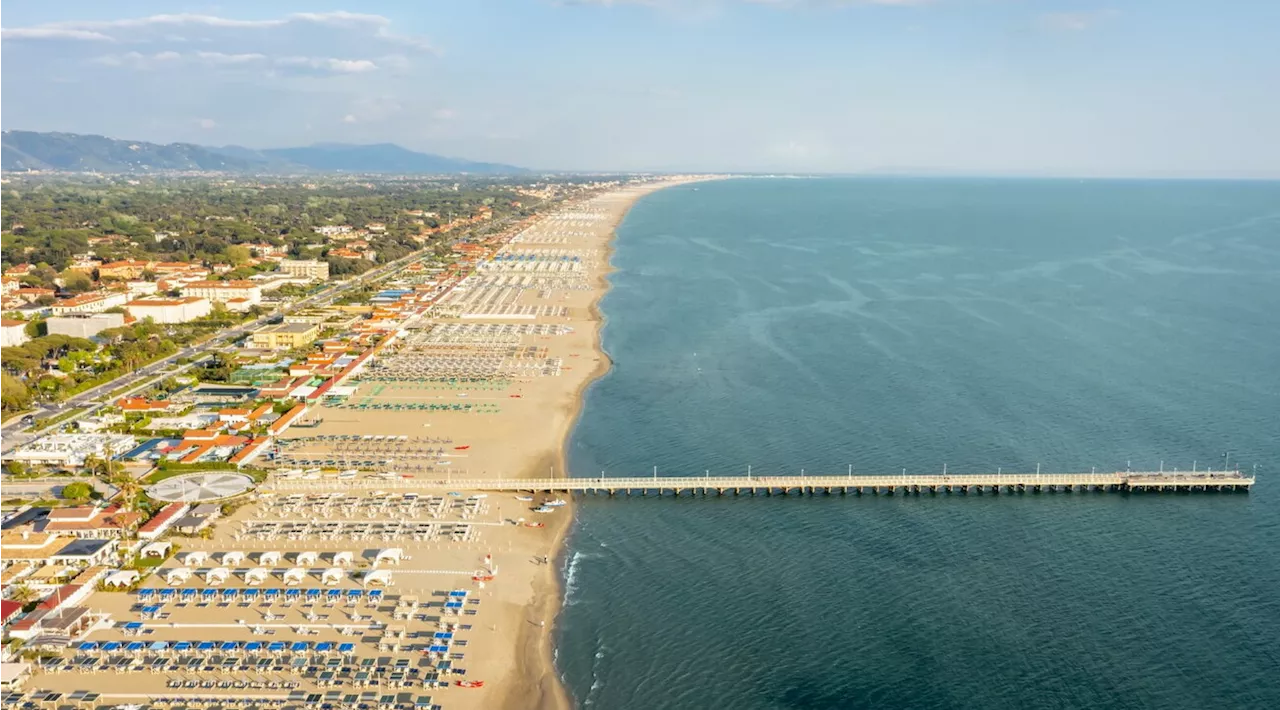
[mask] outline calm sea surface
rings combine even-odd
[[[603,708],[1162,708],[1280,708],[1280,183],[829,179],[728,181],[660,191],[637,204],[620,229],[603,341],[616,366],[591,389],[570,449],[573,475],[738,473],[861,472],[1030,470],[1065,471],[1222,465],[1225,453],[1261,478],[1252,494],[1069,494],[893,497],[585,499],[565,559],[566,605],[559,621],[558,664],[579,705]]]

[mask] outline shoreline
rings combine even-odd
[[[509,708],[535,707],[541,710],[567,710],[576,706],[576,702],[560,674],[556,662],[555,636],[564,593],[561,575],[569,534],[574,522],[576,504],[569,498],[562,517],[557,519],[549,556],[553,563],[546,568],[547,578],[536,587],[530,610],[545,626],[546,633],[532,634],[534,629],[542,631],[542,627],[526,626],[517,642],[517,674],[524,676],[502,697],[498,707]],[[567,454],[571,438],[585,408],[585,397],[589,389],[612,369],[613,363],[603,346],[603,331],[607,318],[599,305],[612,288],[608,278],[615,269],[612,263],[618,230],[628,214],[639,200],[663,189],[718,178],[699,178],[670,181],[648,186],[632,195],[611,220],[603,246],[604,262],[594,275],[594,289],[588,310],[593,328],[593,350],[597,360],[593,371],[574,389],[573,410],[561,437],[557,454],[553,457],[561,476],[569,477]],[[536,691],[537,701],[530,704],[531,690]],[[541,472],[541,461],[532,471]]]

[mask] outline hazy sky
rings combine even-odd
[[[457,2],[223,2],[214,4],[112,0],[10,0],[4,3],[0,110],[4,129],[62,130],[152,141],[278,147],[322,142],[394,142],[418,150],[548,169],[813,171],[846,172],[890,168],[1078,174],[1280,175],[1280,0],[461,0]]]

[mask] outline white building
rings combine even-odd
[[[231,281],[196,281],[181,286],[184,296],[205,298],[212,302],[220,302],[225,304],[229,302],[242,299],[248,302],[249,306],[260,304],[262,291],[260,286],[252,281],[242,280]]]
[[[0,323],[0,346],[7,347],[20,345],[29,340],[25,330],[27,322],[20,320],[3,319]]]
[[[295,260],[287,259],[281,261],[279,265],[280,271],[290,275],[315,280],[329,280],[329,262],[318,260]]]
[[[120,313],[96,313],[92,314],[76,314],[50,317],[46,321],[48,335],[64,335],[83,338],[90,338],[107,329],[120,327],[124,325],[125,315]]]
[[[194,296],[172,299],[140,299],[128,302],[125,307],[133,317],[139,320],[150,318],[156,323],[162,324],[185,323],[208,315],[212,309],[212,304],[208,299]]]
[[[132,280],[125,283],[128,294],[131,298],[135,298],[157,294],[158,288],[158,284],[152,281]]]
[[[122,434],[56,434],[38,439],[18,449],[11,454],[12,459],[35,465],[46,465],[66,467],[82,467],[88,457],[98,458],[121,455],[133,449],[137,444],[134,436]]]
[[[100,292],[82,294],[54,303],[50,308],[50,313],[56,316],[80,313],[98,313],[117,306],[123,306],[128,300],[127,294],[120,292]]]

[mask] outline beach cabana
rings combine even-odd
[[[226,582],[231,576],[230,570],[225,567],[217,567],[209,570],[205,575],[206,584],[213,586],[217,586]]]
[[[319,556],[317,552],[311,551],[306,551],[298,554],[294,563],[299,567],[309,567],[314,566],[317,564]]]
[[[140,575],[137,571],[131,570],[118,570],[108,575],[103,582],[103,585],[108,588],[115,589],[125,588],[137,583],[140,579]]]
[[[281,558],[281,553],[278,551],[266,551],[261,553],[258,559],[258,565],[265,567],[271,567],[279,565]]]
[[[221,556],[220,565],[227,567],[234,567],[243,564],[246,555],[240,551],[230,551],[225,553]]]
[[[283,576],[283,581],[286,586],[296,586],[302,583],[306,577],[306,571],[300,567],[287,569]]]
[[[343,567],[354,565],[354,553],[350,551],[340,551],[335,554],[332,561],[334,566]]]
[[[173,568],[168,571],[165,577],[166,583],[172,586],[177,586],[183,584],[188,581],[192,574],[192,570],[185,568]],[[171,596],[162,594],[162,597],[167,596]]]
[[[399,564],[404,557],[402,548],[388,548],[377,551],[373,563],[375,566],[382,562],[386,562],[395,564]]]
[[[249,586],[258,586],[264,583],[269,577],[269,573],[267,569],[263,567],[256,567],[247,571],[244,576],[245,584]]]
[[[337,566],[324,571],[321,577],[322,584],[329,586],[333,586],[339,584],[345,576],[345,571]]]
[[[362,582],[363,586],[375,585],[390,586],[392,583],[392,573],[387,570],[373,570],[363,577]]]
[[[158,541],[147,544],[140,551],[140,555],[145,558],[163,558],[167,557],[172,549],[172,543],[165,541]]]
[[[188,552],[183,557],[183,564],[188,567],[193,567],[202,565],[206,563],[208,559],[208,555],[206,552],[197,550],[197,551]]]

